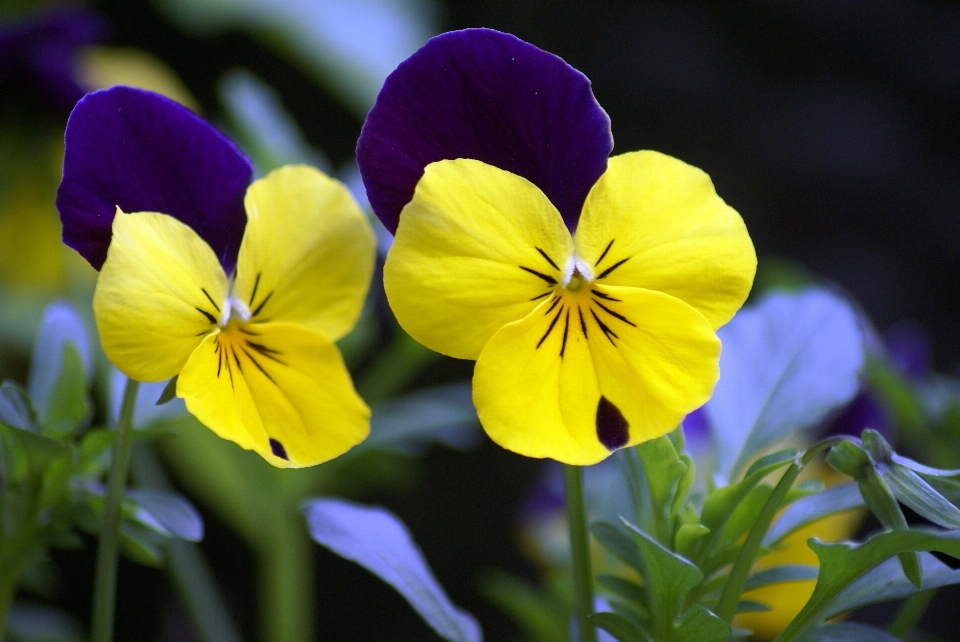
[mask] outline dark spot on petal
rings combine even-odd
[[[269,442],[273,455],[283,459],[289,461],[289,458],[282,443],[275,439],[271,438],[270,437]]]
[[[596,419],[597,438],[608,450],[613,451],[626,445],[629,439],[629,434],[628,430],[629,424],[619,409],[605,397],[601,396],[598,405]]]

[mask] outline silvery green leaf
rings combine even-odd
[[[733,320],[717,332],[724,346],[720,361],[721,377],[710,400],[705,407],[717,440],[719,476],[729,479],[759,451],[799,431],[816,425],[832,411],[851,400],[859,388],[858,376],[864,360],[862,337],[855,312],[846,301],[823,289],[809,289],[798,293],[769,295],[757,305],[741,310]]]
[[[81,642],[85,639],[80,624],[70,616],[62,611],[44,605],[22,601],[12,603],[7,622],[7,632],[12,640],[19,642]]]
[[[906,457],[893,453],[892,457],[892,461],[917,473],[930,476],[941,477],[949,477],[960,476],[960,469],[940,469],[927,466]]]
[[[161,490],[137,488],[127,490],[124,495],[136,505],[133,516],[137,521],[162,534],[169,536],[175,536],[188,541],[199,541],[203,538],[204,528],[202,519],[198,512],[189,501],[177,494]]]
[[[808,580],[817,578],[819,571],[817,567],[805,565],[781,565],[752,574],[747,580],[744,585],[743,590],[747,591],[773,584],[777,584],[791,582]]]
[[[393,514],[381,508],[363,506],[332,498],[308,500],[303,507],[310,533],[314,540],[342,557],[358,563],[395,588],[442,638],[456,642],[481,642],[482,634],[479,624],[470,614],[453,605],[437,581],[403,523]]]
[[[421,391],[397,400],[375,406],[371,414],[371,427],[370,434],[361,447],[366,448],[382,448],[405,451],[415,451],[425,442],[435,442],[457,449],[465,449],[475,444],[479,435],[477,415],[473,405],[470,385],[465,383],[444,386]]]
[[[89,381],[92,374],[92,358],[85,325],[80,316],[67,303],[57,302],[47,307],[44,313],[34,346],[27,388],[31,400],[41,425],[46,422],[52,395],[60,375],[65,344],[73,345],[79,354],[85,381]]]
[[[11,381],[4,381],[0,387],[0,422],[22,430],[34,430],[29,402],[24,393],[17,384]]]
[[[796,530],[828,515],[864,507],[865,504],[856,483],[848,483],[829,488],[817,494],[799,500],[787,508],[777,519],[767,533],[763,541],[763,546],[769,548]]]
[[[620,642],[652,642],[651,638],[637,625],[624,616],[611,612],[601,612],[589,615],[588,619],[590,623],[610,634],[612,637]]]
[[[952,569],[931,554],[923,552],[918,554],[923,580],[921,589],[917,589],[904,575],[899,560],[891,558],[883,562],[869,571],[849,586],[833,600],[825,612],[828,618],[871,604],[894,601],[906,598],[920,590],[925,590],[960,583],[960,570]]]
[[[87,383],[81,356],[75,345],[66,341],[62,346],[62,356],[57,377],[40,422],[42,430],[45,434],[58,438],[63,438],[81,427],[90,416],[91,408],[87,393]]]
[[[800,638],[800,642],[901,642],[898,638],[881,629],[857,623],[835,623],[821,626],[809,631]]]
[[[943,527],[953,529],[960,529],[960,510],[911,470],[903,466],[895,465],[879,465],[878,471],[893,493],[897,500],[932,522]]]

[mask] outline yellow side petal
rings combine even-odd
[[[577,294],[566,293],[548,300],[521,321],[511,323],[495,334],[478,358],[474,376],[474,400],[482,424],[494,442],[529,457],[548,457],[569,464],[586,465],[598,462],[616,449],[655,438],[675,428],[687,413],[705,403],[717,381],[720,344],[706,318],[688,305],[663,293],[632,288],[594,286]]]
[[[639,151],[611,158],[607,170],[588,195],[575,237],[578,255],[593,266],[599,281],[609,285],[638,287],[663,292],[684,301],[701,312],[715,329],[726,323],[742,305],[751,289],[756,269],[755,251],[742,219],[716,193],[709,177],[700,170],[674,158],[652,151]]]
[[[459,159],[428,164],[410,203],[405,207],[384,270],[384,284],[390,305],[402,327],[416,340],[438,352],[459,358],[476,359],[486,342],[504,325],[523,318],[550,294],[572,252],[572,241],[559,213],[540,190],[526,179],[475,160]]]
[[[214,252],[192,229],[172,217],[155,213],[124,214],[118,210],[113,223],[113,236],[106,260],[99,274],[93,301],[93,307],[102,346],[109,360],[124,374],[137,381],[152,382],[166,380],[180,372],[192,352],[201,342],[204,335],[216,328],[227,291],[227,280]]]
[[[317,331],[334,342],[353,327],[361,311],[374,266],[375,238],[368,222],[348,191],[341,183],[308,166],[287,166],[272,172],[249,187],[245,199],[248,221],[239,253],[234,294],[255,313],[253,321],[278,321],[294,323]]]
[[[356,393],[339,352],[333,344],[319,333],[287,323],[232,324],[200,347],[179,376],[177,394],[185,399],[188,410],[220,436],[256,452],[277,467],[298,467],[314,465],[336,457],[363,440],[369,432],[369,410]]]

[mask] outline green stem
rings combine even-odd
[[[113,636],[120,515],[121,502],[128,469],[131,427],[139,383],[129,378],[125,388],[119,417],[116,425],[112,448],[111,467],[109,473],[95,573],[91,642],[111,642]]]
[[[936,594],[937,589],[930,589],[913,594],[903,604],[900,610],[888,629],[890,634],[902,640],[907,640]]]
[[[574,602],[574,609],[579,637],[578,642],[597,642],[596,630],[588,621],[589,615],[593,613],[593,580],[591,567],[586,515],[583,492],[582,470],[579,466],[564,465],[564,482],[573,576]]]
[[[289,514],[284,503],[277,512],[269,517],[275,521],[269,531],[269,540],[258,546],[260,619],[261,639],[267,642],[308,642],[315,637],[314,617],[315,609],[313,547],[307,535],[299,512]]]
[[[745,583],[748,577],[763,539],[798,475],[802,467],[799,462],[794,462],[786,471],[763,507],[740,550],[724,586],[715,613],[728,624],[732,621]]]

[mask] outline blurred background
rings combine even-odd
[[[928,334],[935,369],[957,375],[960,352],[960,4],[899,2],[593,3],[426,0],[101,0],[86,2],[92,21],[39,38],[63,59],[80,91],[134,79],[191,106],[238,140],[263,171],[283,162],[309,161],[346,180],[363,200],[352,157],[363,119],[387,73],[431,36],[446,30],[483,26],[505,31],[560,56],[591,79],[597,99],[611,116],[616,153],[648,148],[674,155],[708,172],[722,197],[743,215],[760,257],[759,284],[812,274],[846,291],[880,330],[911,321]],[[22,380],[42,305],[60,296],[87,307],[94,274],[83,261],[59,245],[59,226],[53,208],[65,121],[77,89],[60,90],[49,67],[24,65],[10,34],[47,2],[0,0],[0,202],[0,377]],[[480,618],[487,640],[509,640],[517,630],[481,589],[497,568],[533,580],[541,569],[523,550],[520,524],[532,485],[544,474],[542,463],[506,453],[480,435],[471,448],[427,447],[393,484],[351,486],[352,497],[389,507],[405,520],[451,599]],[[316,629],[320,640],[420,640],[433,635],[401,598],[369,573],[316,547]],[[118,640],[192,640],[191,623],[162,572],[124,561],[120,567]],[[217,511],[199,501],[208,530],[203,546],[246,639],[256,637],[255,563],[248,547]],[[86,623],[92,574],[94,539],[82,551],[54,553],[63,575],[58,602]],[[397,393],[470,380],[472,362],[425,358],[397,388]],[[398,334],[375,279],[368,349],[351,362],[356,374],[378,366],[375,356]]]

